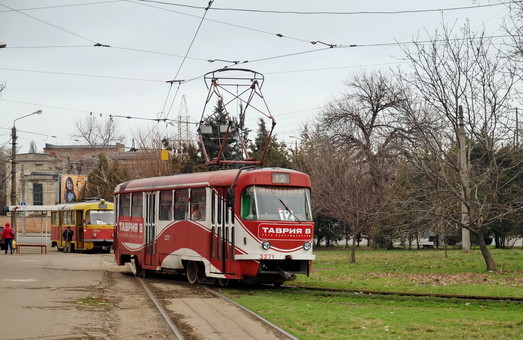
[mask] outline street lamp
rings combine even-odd
[[[11,206],[17,206],[16,187],[16,142],[17,136],[15,123],[18,120],[37,114],[41,114],[43,110],[38,110],[30,114],[25,115],[14,120],[12,130],[12,150],[11,155],[12,159],[11,164]],[[16,211],[11,211],[11,226],[17,233],[16,222]]]

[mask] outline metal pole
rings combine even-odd
[[[13,124],[11,137],[12,137],[11,165],[11,206],[16,206],[16,149],[16,143],[17,137],[16,128]],[[11,211],[11,226],[16,234],[17,233],[16,222],[16,210]]]
[[[20,209],[22,216],[22,222],[23,220],[22,227],[22,232],[25,236],[26,232],[26,206],[24,205],[26,201],[25,193],[26,189],[26,184],[23,165],[21,165],[20,170],[21,168],[20,174],[21,172],[21,183],[20,187],[21,195],[21,200]]]
[[[12,134],[11,133],[12,141],[12,153],[11,158],[12,156],[11,165],[11,206],[17,206],[17,196],[16,192],[17,188],[16,183],[16,142],[17,138],[16,125],[15,125],[17,120],[31,116],[35,114],[42,114],[42,110],[38,110],[30,114],[17,118],[13,121]],[[11,226],[16,234],[16,238],[18,238],[18,230],[16,226],[16,209],[11,210]]]

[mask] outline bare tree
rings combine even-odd
[[[497,152],[504,142],[510,141],[512,135],[509,102],[513,97],[516,79],[514,65],[497,51],[492,42],[481,33],[474,33],[466,23],[458,35],[454,33],[454,29],[443,25],[442,33],[436,32],[429,43],[416,42],[413,50],[405,50],[406,59],[411,62],[412,72],[403,76],[423,104],[416,109],[409,107],[404,111],[413,128],[413,143],[407,157],[433,184],[433,199],[440,202],[431,209],[435,216],[443,214],[447,222],[469,230],[476,238],[488,270],[495,271],[496,265],[485,243],[483,236],[489,225],[505,215],[511,206],[498,201],[502,168],[497,158]],[[431,129],[420,123],[420,117],[429,118],[435,125]]]
[[[307,147],[304,160],[307,165],[307,171],[311,177],[313,189],[312,193],[313,207],[315,215],[328,216],[342,222],[346,226],[343,234],[346,244],[352,238],[350,263],[356,263],[356,243],[359,235],[369,233],[376,204],[374,195],[368,190],[372,183],[367,166],[354,157],[353,150],[336,148],[331,140],[318,134],[310,137],[305,143]]]
[[[138,178],[170,175],[178,173],[186,173],[203,171],[207,170],[203,157],[198,152],[198,147],[189,141],[182,144],[173,143],[173,139],[168,135],[168,131],[162,131],[156,128],[151,128],[145,131],[137,131],[133,140],[135,154],[132,161],[128,161],[127,172],[131,178]],[[168,159],[162,160],[161,155],[162,150],[167,153]]]
[[[511,39],[511,43],[512,53],[510,56],[517,60],[517,59],[521,60],[523,57],[523,3],[518,0],[512,0],[508,5],[510,10],[509,15],[507,19],[504,23],[504,27],[506,32],[510,35]],[[520,70],[522,68],[520,65]]]
[[[392,182],[394,175],[394,166],[398,153],[398,149],[406,132],[401,126],[397,109],[403,101],[403,92],[391,79],[378,72],[373,74],[359,73],[347,82],[347,91],[342,97],[331,101],[322,111],[321,116],[316,125],[316,138],[309,142],[308,157],[309,167],[314,188],[315,205],[319,205],[325,215],[338,219],[348,226],[348,234],[355,240],[363,232],[369,237],[377,228],[378,216],[386,188]],[[351,260],[356,261],[353,253]],[[322,149],[317,149],[321,145]]]
[[[110,118],[109,118],[102,122],[98,120],[95,116],[89,114],[84,121],[76,121],[75,126],[77,131],[78,132],[71,137],[82,139],[90,145],[93,146],[98,145],[103,147],[115,142],[121,142],[125,139],[123,136],[118,134],[118,125],[116,121]]]

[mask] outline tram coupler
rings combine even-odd
[[[279,271],[285,281],[291,281],[296,279],[296,275],[294,273],[290,273],[280,269],[280,271]]]

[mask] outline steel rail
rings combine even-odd
[[[298,340],[300,339],[296,337],[287,332],[256,313],[226,297],[220,293],[203,285],[202,285],[207,291],[220,298],[225,300],[238,307],[244,311],[250,314],[267,325],[268,326],[276,330],[285,336],[293,340]]]
[[[431,293],[402,292],[388,291],[375,291],[371,290],[349,289],[328,288],[284,285],[280,288],[291,288],[318,291],[344,292],[349,293],[358,293],[362,294],[375,295],[388,295],[407,296],[422,297],[454,299],[473,300],[481,300],[486,301],[490,300],[497,301],[506,301],[523,302],[523,297],[519,297],[489,296],[469,295],[453,294]]]
[[[183,336],[179,329],[174,324],[163,307],[161,305],[152,292],[147,286],[145,282],[138,276],[136,274],[136,268],[129,263],[129,264],[134,275],[143,288],[146,293],[155,306],[162,316],[178,340],[184,340]]]

